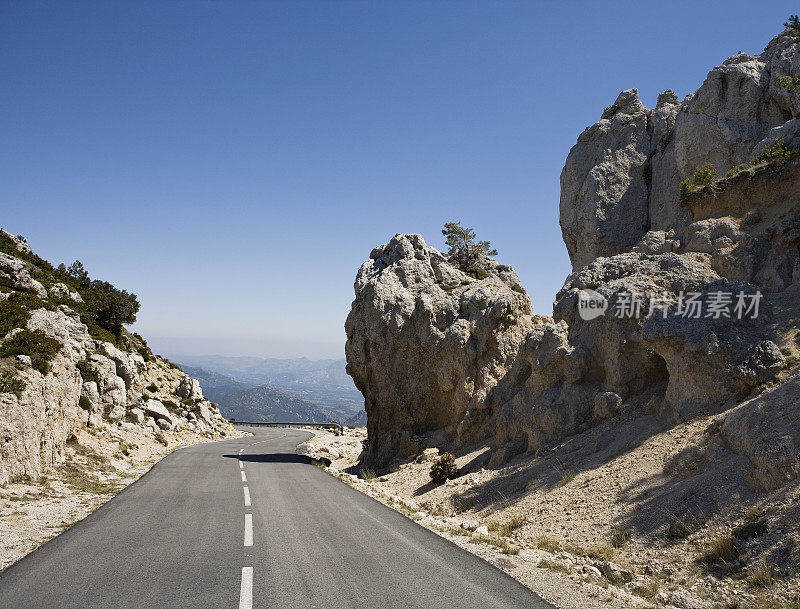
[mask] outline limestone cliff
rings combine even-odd
[[[107,426],[117,427],[138,426],[154,435],[162,431],[194,433],[211,437],[221,437],[233,431],[214,405],[204,398],[198,383],[168,361],[151,353],[143,339],[123,328],[117,337],[93,325],[93,320],[77,311],[85,309],[81,288],[56,281],[61,273],[66,282],[74,280],[37,257],[23,240],[3,231],[0,235],[0,405],[0,483],[24,478],[37,479],[46,467],[56,464],[63,458],[67,441],[78,427],[100,430]]]
[[[609,419],[651,414],[668,424],[727,410],[784,380],[796,364],[797,340],[791,328],[797,323],[800,276],[800,161],[791,153],[785,158],[758,162],[686,197],[679,197],[679,183],[709,161],[721,175],[763,153],[767,145],[781,138],[790,149],[798,146],[800,100],[782,77],[800,78],[800,40],[788,30],[771,41],[761,56],[735,55],[710,72],[701,88],[682,102],[670,91],[660,95],[656,110],[645,109],[634,90],[625,91],[583,135],[570,153],[561,177],[561,227],[574,268],[555,300],[553,318],[530,316],[530,304],[512,271],[486,260],[488,277],[480,280],[465,275],[418,235],[399,235],[375,250],[357,274],[354,305],[346,323],[348,370],[365,397],[370,441],[365,464],[381,466],[430,446],[455,447],[480,440],[491,443],[493,464],[543,447]],[[687,298],[707,304],[730,295],[725,314],[687,315]],[[587,292],[605,300],[608,313],[590,319],[579,316],[579,303]],[[748,453],[748,432],[736,433],[731,422],[725,429],[731,448]],[[735,314],[736,302],[760,305],[755,315]],[[637,315],[624,309],[632,294],[637,295]],[[740,412],[735,420],[751,420]]]

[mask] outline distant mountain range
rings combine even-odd
[[[345,371],[345,359],[315,361],[304,358],[288,359],[211,356],[183,356],[172,358],[180,363],[182,369],[199,380],[205,395],[218,404],[224,416],[240,420],[285,421],[326,421],[334,420],[351,425],[366,425],[366,419],[362,397]]]

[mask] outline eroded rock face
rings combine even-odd
[[[505,373],[530,325],[531,305],[514,271],[487,260],[488,277],[480,281],[464,273],[416,234],[398,234],[387,243],[375,249],[359,271],[355,284],[356,297],[346,323],[348,372],[364,395],[371,441],[366,462],[378,466],[386,465],[394,456],[417,454],[428,436],[435,436],[438,442],[446,443],[454,439],[462,422],[484,407],[486,397]]]
[[[469,278],[416,235],[399,235],[375,250],[357,274],[355,303],[346,323],[348,370],[365,397],[370,441],[366,464],[381,468],[396,456],[416,455],[424,447],[450,448],[479,441],[492,443],[492,466],[619,417],[652,414],[668,424],[729,410],[741,402],[755,404],[729,413],[722,430],[730,446],[754,460],[756,484],[768,488],[798,475],[795,413],[779,412],[762,417],[769,401],[752,397],[785,377],[796,349],[800,294],[800,157],[751,169],[698,191],[679,203],[679,182],[705,162],[712,162],[720,174],[750,159],[775,140],[799,141],[798,94],[777,87],[775,74],[800,75],[799,39],[784,34],[773,40],[759,57],[738,54],[712,70],[701,88],[681,103],[671,90],[662,94],[654,111],[644,108],[633,89],[623,92],[597,123],[586,130],[570,153],[562,177],[561,228],[574,267],[556,298],[552,318],[530,315],[530,305],[514,274],[491,262],[487,280]],[[581,317],[578,302],[587,291],[604,300],[606,314]],[[784,424],[793,426],[771,452],[760,447]],[[734,306],[736,298],[759,303],[756,314],[737,314]],[[727,314],[711,314],[706,303],[731,298]],[[638,298],[638,310],[615,314],[633,294]],[[705,303],[700,315],[686,312],[690,297]],[[791,386],[773,396],[782,404],[798,393]]]
[[[65,304],[56,305],[47,297],[81,303],[83,298],[76,292],[70,292],[66,285],[56,283],[48,290],[30,277],[28,262],[0,251],[0,285],[6,298],[9,289],[39,295],[42,307],[31,311],[26,327],[58,341],[60,348],[45,376],[33,367],[30,355],[18,355],[12,362],[2,361],[2,373],[24,384],[24,389],[0,388],[0,484],[26,477],[38,479],[45,469],[63,459],[66,443],[76,427],[83,426],[95,432],[107,427],[134,424],[156,431],[169,430],[178,433],[185,430],[220,438],[232,430],[216,408],[203,397],[198,382],[161,358],[152,356],[148,362],[129,345],[129,350],[93,338],[77,312]],[[26,242],[6,234],[20,253],[31,252]],[[16,335],[23,328],[13,328],[0,342]],[[191,407],[201,416],[188,412]],[[190,403],[177,405],[183,399]]]
[[[702,86],[681,103],[671,90],[660,95],[656,109],[650,110],[641,105],[635,88],[622,92],[614,104],[605,110],[600,121],[586,129],[570,152],[561,176],[561,224],[563,236],[575,270],[579,269],[598,257],[629,251],[650,230],[663,231],[684,228],[690,221],[689,213],[678,204],[679,183],[701,165],[710,161],[722,176],[732,167],[747,162],[762,150],[766,143],[782,137],[791,143],[797,136],[796,121],[791,121],[800,111],[800,100],[796,93],[780,87],[776,75],[796,75],[800,70],[799,39],[785,34],[774,38],[760,56],[734,55],[710,72]]]

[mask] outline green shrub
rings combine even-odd
[[[454,456],[450,453],[444,453],[434,463],[431,467],[430,476],[433,481],[438,484],[444,483],[448,479],[456,478],[458,474],[458,469],[456,465]]]
[[[168,400],[163,400],[162,402],[167,409],[171,411],[173,411],[177,410],[178,406],[174,401]]]
[[[484,269],[480,267],[476,266],[471,266],[466,272],[470,275],[480,280],[486,279],[490,274]]]
[[[145,389],[148,391],[152,393],[154,393],[158,391],[158,387],[154,384],[152,383],[145,387]]]
[[[713,184],[717,175],[717,171],[712,163],[705,163],[696,169],[692,179],[694,186],[698,188]]]
[[[679,197],[681,202],[686,201],[689,195],[693,193],[695,189],[690,179],[686,178],[680,183],[679,192]]]
[[[762,163],[768,163],[777,160],[784,160],[792,157],[800,153],[800,149],[787,147],[783,139],[779,139],[770,144],[765,146],[761,154],[753,158],[751,162],[752,165],[758,165]]]
[[[79,371],[84,382],[94,382],[100,385],[100,379],[99,375],[95,369],[91,367],[90,362],[86,359],[82,359],[77,362],[76,366]]]
[[[61,342],[49,337],[40,330],[32,330],[24,329],[5,341],[0,346],[0,356],[7,357],[7,356],[26,355],[30,357],[34,368],[45,375],[49,372],[49,363],[61,349]]]
[[[12,330],[16,328],[24,328],[30,318],[30,313],[12,294],[9,299],[0,301],[0,338],[6,335]]]
[[[741,164],[733,167],[725,174],[727,178],[733,177],[737,175],[749,167],[749,165],[745,164]]]
[[[79,404],[80,408],[87,411],[91,410],[91,402],[88,397],[84,396],[86,395],[81,395],[79,399]]]
[[[788,91],[792,92],[800,89],[800,78],[794,77],[788,75],[776,74],[776,79],[780,87],[784,88]]]
[[[686,201],[690,194],[703,187],[708,186],[713,184],[717,175],[717,171],[711,163],[706,163],[696,168],[691,180],[687,178],[680,183],[679,192],[679,197],[682,202]]]
[[[0,373],[0,393],[13,393],[20,394],[26,387],[25,381],[18,377],[12,372],[8,370],[2,370]]]

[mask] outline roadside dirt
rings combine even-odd
[[[800,579],[797,575],[800,489],[796,482],[769,493],[758,493],[748,487],[749,460],[726,449],[713,433],[712,417],[670,427],[646,416],[607,427],[598,427],[571,438],[549,452],[520,458],[496,469],[486,469],[489,448],[485,446],[455,454],[460,476],[438,486],[430,480],[430,469],[439,452],[429,448],[413,461],[396,464],[384,475],[358,470],[358,457],[367,432],[362,429],[347,430],[342,437],[321,431],[297,449],[303,454],[332,460],[328,472],[504,570],[557,607],[675,607],[683,609],[753,608],[790,609],[800,607]]]

